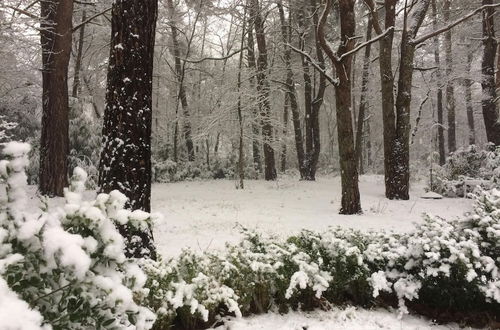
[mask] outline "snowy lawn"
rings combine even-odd
[[[436,325],[425,319],[417,316],[407,315],[400,320],[396,318],[397,312],[390,312],[381,309],[377,310],[367,310],[351,307],[343,310],[334,307],[331,311],[299,312],[293,312],[283,315],[271,313],[239,319],[234,319],[215,329],[220,330],[326,330],[373,330],[380,329],[403,330],[423,330],[427,329],[438,330],[456,329],[460,327],[454,324],[448,325]]]
[[[337,214],[340,207],[340,178],[320,178],[315,182],[299,181],[295,178],[283,178],[276,182],[256,181],[246,181],[245,190],[236,190],[234,181],[226,180],[219,180],[184,182],[153,185],[152,198],[152,210],[162,214],[164,218],[155,225],[155,239],[160,253],[166,257],[178,255],[183,248],[188,247],[200,251],[216,248],[222,248],[226,242],[238,242],[241,236],[238,224],[266,233],[283,236],[289,235],[304,229],[322,231],[331,226],[351,227],[359,230],[382,229],[402,232],[410,230],[413,226],[413,222],[422,222],[421,214],[426,212],[450,219],[458,218],[472,209],[472,201],[468,199],[455,199],[429,200],[420,198],[424,193],[423,184],[413,184],[410,201],[392,201],[385,199],[383,176],[362,176],[360,180],[361,197],[364,214],[348,216]]]

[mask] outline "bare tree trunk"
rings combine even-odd
[[[262,127],[262,134],[264,142],[264,164],[265,180],[275,180],[277,176],[275,165],[275,157],[273,148],[271,144],[273,141],[273,128],[271,120],[271,112],[269,96],[270,94],[270,89],[269,82],[267,77],[268,63],[267,49],[264,29],[264,25],[258,0],[251,0],[250,12],[253,19],[256,38],[259,53],[257,61],[257,78],[259,90],[259,100],[262,105],[261,115],[263,124]]]
[[[313,151],[313,134],[312,121],[313,117],[312,112],[313,84],[311,76],[309,61],[306,56],[302,54],[301,59],[303,81],[304,115],[304,134],[305,150],[303,162],[303,169],[304,173],[301,179],[308,180],[312,180],[310,171],[311,167],[311,158]],[[308,36],[306,32],[307,30],[307,22],[306,24],[307,11],[303,6],[297,13],[297,22],[299,26],[304,32],[300,37],[300,48],[305,51]]]
[[[496,85],[497,95],[500,91],[500,44],[498,44],[497,47],[497,62],[496,79]],[[497,108],[498,106],[498,101],[497,103]]]
[[[80,28],[77,49],[77,53],[75,61],[74,74],[73,84],[72,89],[72,97],[77,98],[79,93],[80,87],[80,75],[82,63],[83,50],[85,33],[85,23]],[[81,21],[83,24],[86,20],[86,10],[83,8],[82,13]]]
[[[289,111],[289,96],[286,92],[285,97],[283,109],[283,129],[282,133],[283,139],[282,143],[281,162],[281,172],[285,172],[286,170],[287,152],[287,147],[286,140],[288,131]]]
[[[445,49],[445,55],[446,69],[445,71],[447,79],[446,90],[446,106],[448,121],[448,152],[450,153],[456,151],[456,119],[455,110],[454,87],[454,82],[452,76],[452,68],[453,64],[452,55],[452,34],[450,29],[444,33]],[[443,14],[446,25],[450,22],[451,0],[444,0],[443,5]]]
[[[368,87],[369,73],[371,50],[371,45],[367,45],[365,48],[363,63],[360,99],[357,124],[356,141],[356,149],[357,161],[359,165],[360,173],[361,175],[363,172],[362,152],[363,138],[363,132],[367,102],[366,100]],[[372,19],[370,16],[367,23],[366,40],[370,40],[372,37]]]
[[[103,131],[103,147],[99,169],[99,185],[102,192],[108,193],[116,189],[128,196],[128,208],[150,211],[151,185],[151,139],[152,117],[152,78],[154,58],[155,30],[158,5],[155,0],[145,2],[138,0],[115,0],[112,9],[112,32],[107,82],[106,104]],[[151,228],[145,231],[138,232],[127,226],[119,226],[120,232],[126,238],[129,256],[139,257],[148,256],[155,259],[156,255]],[[138,241],[133,236],[138,236],[142,239]]]
[[[395,109],[394,88],[394,74],[392,68],[392,49],[394,37],[394,31],[390,31],[379,41],[379,56],[382,102],[383,124],[384,156],[385,182],[385,193],[387,198],[392,199],[396,198],[396,194],[393,189],[394,185],[394,179],[395,169],[397,166],[393,151],[396,134],[396,122],[394,110]],[[396,12],[395,13],[397,0],[385,0],[385,30],[395,26]],[[377,23],[378,16],[373,18],[373,24]],[[382,34],[381,28],[379,28],[376,34]]]
[[[41,34],[42,58],[43,69],[42,74],[42,128],[40,146],[40,158],[39,189],[42,195],[57,196],[63,196],[63,191],[68,182],[67,172],[68,168],[69,138],[68,134],[69,118],[68,89],[68,68],[72,44],[72,24],[73,0],[47,0],[40,3],[42,21],[40,22]]]
[[[326,88],[326,80],[325,76],[321,74],[319,77],[318,88],[312,102],[311,116],[312,115],[311,121],[312,135],[313,148],[310,155],[306,158],[308,162],[308,167],[307,171],[309,180],[315,180],[315,177],[318,164],[321,147],[320,142],[320,135],[319,114],[324,100],[324,96]],[[325,71],[325,59],[316,29],[314,29],[315,44],[316,56],[318,65]],[[311,9],[313,12],[313,26],[318,26],[319,22],[318,10],[316,0],[310,0]]]
[[[467,53],[466,70],[467,77],[464,81],[465,99],[467,116],[469,132],[469,145],[473,145],[476,143],[475,136],[475,125],[473,108],[472,101],[472,87],[473,81],[470,76],[471,70],[471,66],[473,59],[473,51],[470,43],[467,47],[468,55]]]
[[[305,175],[304,160],[304,150],[300,116],[299,108],[297,100],[297,93],[295,87],[294,75],[291,66],[291,49],[285,45],[286,43],[291,44],[291,13],[290,13],[288,25],[286,24],[284,12],[282,3],[279,1],[277,2],[280,17],[282,41],[283,41],[284,45],[283,55],[286,69],[286,82],[287,94],[290,105],[290,109],[292,114],[292,118],[296,150],[297,154],[298,166],[301,179],[304,179]]]
[[[305,125],[305,145],[304,168],[304,175],[302,179],[314,181],[316,172],[320,149],[319,114],[323,101],[324,94],[326,87],[326,80],[323,74],[319,76],[318,88],[315,95],[315,88],[316,82],[314,77],[311,73],[311,66],[307,57],[302,54],[301,59],[303,72],[304,86]],[[317,63],[321,68],[325,69],[325,62],[323,52],[321,47],[315,30],[314,31],[314,38]],[[309,13],[306,9],[308,6],[304,5],[298,13],[298,24],[304,31],[308,28],[306,19]],[[318,26],[318,12],[315,0],[310,0],[310,11],[312,12],[313,26]],[[301,48],[305,49],[307,34],[302,37],[301,44]]]
[[[422,0],[412,8],[409,19],[407,1],[405,0],[404,13],[404,22],[400,50],[399,73],[396,103],[394,104],[392,65],[391,55],[394,31],[389,31],[380,41],[380,53],[379,57],[382,87],[382,100],[384,131],[384,145],[386,197],[390,199],[409,199],[409,157],[410,115],[414,54],[417,43],[413,42],[424,19],[431,0]],[[394,28],[396,15],[396,0],[385,0],[385,29]],[[383,32],[378,20],[378,15],[373,0],[365,0],[370,9],[373,17],[374,29],[380,36]]]
[[[398,84],[398,90],[396,100],[396,135],[393,144],[394,161],[397,165],[394,169],[391,191],[394,199],[409,200],[410,170],[409,162],[410,160],[409,148],[410,124],[410,113],[412,90],[412,84],[415,49],[416,45],[412,41],[416,36],[421,25],[426,15],[427,10],[430,4],[430,0],[421,0],[420,8],[414,9],[411,14],[410,18],[407,17],[406,7],[405,10],[405,20],[402,35],[400,55],[400,64]]]
[[[183,111],[183,132],[189,161],[195,161],[195,155],[194,146],[192,138],[192,132],[190,120],[190,112],[187,99],[187,96],[184,84],[185,74],[181,62],[181,58],[180,47],[178,39],[178,31],[175,22],[175,9],[173,4],[173,0],[167,0],[167,4],[170,16],[171,33],[172,37],[173,51],[178,87],[178,100],[180,101]]]
[[[355,45],[355,23],[354,6],[355,0],[339,0],[340,24],[341,39],[336,55],[328,44],[324,34],[324,28],[332,7],[332,0],[327,0],[325,9],[321,17],[317,30],[320,44],[330,59],[337,73],[338,83],[335,87],[335,92],[337,116],[337,126],[339,143],[340,166],[341,171],[342,196],[340,214],[357,214],[362,212],[358,184],[357,158],[355,150],[351,103],[352,102],[350,77],[351,73],[352,55],[345,56],[344,58],[340,59],[342,55],[352,50]]]
[[[371,133],[371,122],[370,124],[371,118],[370,120],[371,115],[369,113],[368,115],[365,124],[365,146],[365,156],[364,158],[366,162],[366,168],[371,171],[373,166],[372,154]]]
[[[253,109],[252,132],[252,150],[254,169],[260,173],[262,172],[262,165],[260,153],[260,143],[259,141],[261,136],[260,117],[259,119],[260,113],[261,104],[259,102],[258,108],[254,107]],[[248,64],[249,68],[253,71],[250,80],[250,82],[252,89],[256,89],[255,84],[255,80],[253,77],[253,72],[257,72],[256,57],[255,59],[254,45],[253,30],[254,22],[251,14],[249,20],[249,24],[247,40],[248,46],[247,44]]]
[[[237,112],[239,127],[239,135],[238,158],[238,167],[237,171],[239,179],[239,188],[244,190],[244,146],[243,135],[244,131],[242,111],[241,102],[241,92],[240,94],[241,86],[241,73],[243,62],[243,52],[240,52],[239,57],[238,69],[237,82],[238,98],[237,107]],[[244,45],[246,30],[246,13],[247,9],[245,6],[244,10],[241,37],[240,49],[243,49]]]
[[[495,59],[497,48],[497,42],[495,37],[494,20],[495,9],[491,7],[483,11],[483,46],[484,46],[482,62],[482,76],[481,83],[483,92],[482,105],[483,115],[488,142],[492,143],[497,146],[500,145],[500,120],[496,102],[497,95],[495,90],[496,86],[495,79]],[[482,0],[483,5],[493,4],[494,0]]]
[[[434,45],[434,57],[437,68],[436,72],[437,92],[437,111],[438,127],[437,125],[438,137],[439,163],[441,166],[445,164],[446,160],[445,141],[444,132],[443,99],[442,82],[442,78],[440,64],[440,53],[439,36],[435,36],[433,41]],[[433,28],[436,31],[438,27],[437,22],[437,15],[436,0],[432,0]]]

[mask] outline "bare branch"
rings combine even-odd
[[[500,3],[498,4],[492,4],[484,5],[476,9],[468,14],[445,26],[439,29],[421,37],[416,39],[413,39],[410,43],[414,45],[416,45],[424,42],[429,39],[438,35],[451,29],[457,25],[467,20],[485,9],[499,7]]]
[[[11,9],[22,14],[34,19],[38,20],[42,19],[40,17],[25,10],[9,5],[6,6],[6,7]]]
[[[357,52],[367,46],[377,41],[382,38],[384,38],[387,34],[393,30],[394,30],[394,26],[391,26],[381,34],[380,34],[374,38],[371,39],[360,44],[350,51],[343,54],[338,59],[338,61],[342,61],[345,57],[349,56]]]
[[[334,52],[328,44],[328,43],[325,37],[324,30],[325,26],[327,23],[328,16],[330,11],[331,11],[332,6],[332,2],[331,0],[327,0],[323,11],[320,18],[317,28],[317,34],[319,42],[321,46],[327,55],[331,60],[335,62],[339,62],[340,61],[337,57]]]
[[[243,51],[247,50],[247,46],[243,48],[238,50],[231,53],[226,56],[222,57],[206,57],[199,59],[195,60],[185,59],[180,59],[183,61],[189,63],[200,63],[208,60],[212,60],[216,61],[221,60],[225,60],[230,58],[235,55],[240,53]]]
[[[307,53],[287,43],[286,46],[290,48],[295,52],[306,57],[309,62],[313,67],[329,81],[332,85],[336,86],[338,85],[338,81],[334,78],[329,75],[328,74],[318,63],[316,63],[314,59]]]
[[[86,24],[98,17],[105,14],[105,13],[109,12],[112,8],[113,7],[110,7],[101,12],[92,16],[83,22],[82,22],[74,27],[73,26],[72,32],[74,32],[76,31]]]
[[[379,18],[377,10],[375,7],[375,4],[373,0],[364,0],[365,5],[367,6],[372,16],[372,25],[374,29],[377,34],[382,34],[382,29],[379,22]]]

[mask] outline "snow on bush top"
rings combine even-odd
[[[111,328],[150,329],[156,317],[149,309],[136,303],[135,298],[139,298],[147,292],[145,288],[146,277],[134,261],[125,257],[125,243],[115,226],[112,215],[122,213],[121,221],[132,225],[145,218],[144,214],[131,216],[132,212],[123,209],[124,196],[117,192],[101,194],[93,201],[82,201],[82,195],[87,175],[81,168],[76,168],[69,188],[65,189],[66,205],[62,208],[51,209],[35,214],[26,212],[24,207],[26,179],[24,168],[28,162],[26,155],[30,145],[18,143],[8,143],[3,152],[11,159],[1,162],[1,175],[7,181],[8,204],[0,207],[0,329],[48,329],[52,326],[61,329]],[[4,303],[23,314],[15,319],[2,315]]]

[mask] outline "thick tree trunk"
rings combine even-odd
[[[190,110],[188,104],[187,96],[184,83],[185,74],[181,62],[181,56],[180,45],[178,39],[178,31],[175,22],[175,9],[173,4],[173,0],[167,0],[167,6],[169,11],[172,41],[176,75],[178,86],[178,99],[181,104],[183,112],[183,119],[182,132],[185,142],[189,161],[195,161],[195,152],[192,137],[192,131],[190,119]]]
[[[258,0],[251,0],[250,12],[253,19],[256,36],[257,45],[259,52],[257,60],[257,78],[259,90],[259,102],[262,106],[261,112],[262,122],[262,134],[264,142],[264,172],[266,180],[275,180],[277,176],[275,164],[275,154],[272,146],[273,138],[273,128],[271,120],[271,112],[269,96],[270,96],[270,89],[269,82],[267,77],[268,63],[267,49],[264,29],[264,25]]]
[[[361,175],[363,171],[362,156],[363,136],[365,117],[366,108],[368,103],[366,99],[367,98],[368,88],[369,73],[371,50],[371,45],[367,45],[365,49],[362,72],[361,91],[358,115],[356,137],[356,151],[357,161],[359,165],[360,173]],[[367,23],[366,40],[370,40],[372,37],[372,20],[370,16]]]
[[[337,73],[338,83],[335,87],[335,92],[337,119],[337,125],[339,144],[339,149],[341,176],[342,194],[340,214],[356,214],[362,212],[358,184],[357,158],[355,150],[352,117],[351,74],[352,54],[340,59],[339,58],[344,54],[352,50],[355,45],[355,23],[354,6],[355,0],[339,0],[340,24],[340,28],[341,38],[339,47],[335,55],[325,39],[324,30],[329,13],[332,7],[332,0],[327,0],[325,9],[318,26],[318,39],[322,47],[330,59]]]
[[[447,79],[446,90],[446,105],[448,124],[448,152],[450,153],[456,151],[456,120],[455,109],[454,86],[454,82],[452,76],[453,69],[452,48],[452,34],[450,29],[444,33],[445,55],[446,69],[445,71]],[[448,24],[450,20],[451,0],[445,0],[443,4],[443,11],[445,23]]]
[[[75,61],[74,74],[72,90],[72,97],[77,98],[79,93],[80,87],[80,77],[82,62],[85,33],[85,23],[80,28],[77,48],[77,52]],[[82,13],[81,21],[83,24],[86,20],[86,10],[83,8]]]
[[[259,102],[258,108],[256,107],[253,108],[252,129],[252,151],[254,168],[257,172],[262,173],[261,149],[260,142],[261,135],[260,114],[261,110],[261,105]],[[254,73],[257,72],[257,68],[254,47],[254,43],[253,30],[254,22],[252,16],[250,14],[248,25],[249,25],[247,39],[247,48],[248,66],[252,71],[251,75],[250,82],[252,89],[257,89],[255,85],[255,80],[253,76]]]
[[[107,82],[106,104],[103,131],[103,147],[99,169],[99,185],[102,192],[108,193],[116,189],[128,196],[128,208],[150,211],[151,181],[151,137],[152,115],[152,85],[153,59],[157,10],[157,0],[144,2],[139,0],[115,0],[112,10],[112,33]],[[120,231],[128,241],[128,255],[136,257],[149,256],[155,258],[155,253],[151,229],[146,232],[131,231],[129,227],[120,227]],[[140,246],[133,245],[134,235],[141,238]]]
[[[40,24],[41,32],[42,60],[42,128],[40,146],[40,158],[39,189],[42,195],[57,196],[63,196],[63,191],[68,182],[68,163],[67,158],[69,151],[69,139],[68,135],[69,117],[68,90],[68,68],[72,44],[72,22],[73,0],[48,0],[40,2],[42,20]]]
[[[481,84],[483,93],[482,104],[483,115],[488,142],[492,143],[497,146],[500,145],[500,120],[496,102],[495,66],[495,59],[497,47],[497,42],[495,37],[494,22],[495,9],[491,7],[483,11],[483,43],[482,74]],[[483,0],[481,4],[486,5],[494,3],[494,0]]]
[[[434,45],[434,57],[437,68],[436,72],[437,94],[437,112],[438,126],[437,125],[438,134],[439,163],[442,167],[446,161],[445,140],[444,133],[443,98],[442,83],[442,78],[440,66],[440,53],[439,36],[435,36],[433,41]],[[437,20],[437,15],[436,0],[432,0],[433,28],[436,31],[438,27]]]

